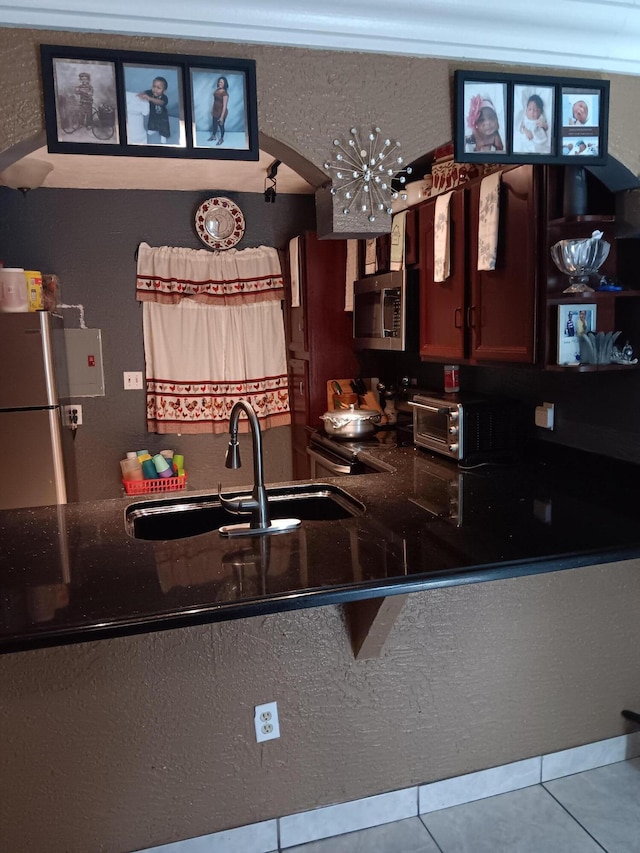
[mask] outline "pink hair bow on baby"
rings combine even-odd
[[[467,125],[470,129],[474,129],[479,117],[482,108],[488,107],[495,111],[493,103],[488,97],[484,97],[478,94],[473,96],[470,101],[469,112],[467,119]]]

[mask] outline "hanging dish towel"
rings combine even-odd
[[[289,245],[289,259],[290,271],[291,293],[291,308],[300,307],[300,286],[299,247],[300,237],[295,237],[290,240]]]
[[[375,238],[366,239],[365,258],[365,274],[371,274],[377,272],[377,242]]]
[[[499,201],[501,172],[497,172],[484,178],[481,183],[479,205],[478,248],[478,257],[477,270],[494,270],[496,265],[499,225]]]
[[[347,241],[346,252],[345,297],[345,311],[353,311],[353,304],[354,282],[358,277],[358,240],[352,239]]]
[[[436,198],[434,228],[434,281],[441,282],[446,280],[450,274],[450,201],[453,193],[449,192]]]
[[[404,266],[405,235],[406,219],[406,210],[398,213],[392,218],[391,239],[390,266],[391,270],[402,270]]]

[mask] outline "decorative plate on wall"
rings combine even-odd
[[[245,220],[240,208],[228,198],[219,196],[210,198],[201,204],[196,212],[195,221],[196,232],[200,238],[208,247],[219,251],[229,249],[238,243],[244,235],[245,229]]]

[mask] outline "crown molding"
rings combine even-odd
[[[250,43],[421,56],[469,61],[532,65],[606,73],[640,74],[640,6],[633,0],[545,0],[524,4],[508,0],[495,0],[491,5],[482,0],[396,0],[350,0],[346,3],[335,0],[280,0],[276,5],[257,0],[235,0],[224,7],[224,20],[220,20],[220,5],[209,0],[144,0],[135,4],[135,13],[129,0],[110,0],[108,8],[91,10],[86,0],[21,0],[21,5],[0,3],[0,25],[79,31],[92,31]]]

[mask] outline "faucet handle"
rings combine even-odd
[[[223,508],[233,514],[250,514],[257,505],[257,501],[252,497],[243,498],[239,497],[226,498],[222,495],[221,486],[221,481],[218,484],[218,498]]]

